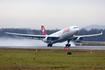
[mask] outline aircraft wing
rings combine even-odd
[[[74,37],[80,37],[85,38],[95,36],[102,35],[103,34],[103,30],[101,33],[88,35],[78,35]]]
[[[83,37],[84,38],[95,36],[98,36],[103,34],[103,32],[100,32],[102,33],[88,35],[78,35],[71,38],[72,39],[77,42],[79,42],[83,41]]]
[[[47,36],[45,35],[35,35],[29,34],[25,34],[13,33],[2,31],[7,34],[20,36],[26,37],[39,38],[45,38]]]

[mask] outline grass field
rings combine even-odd
[[[68,50],[58,49],[38,49],[37,51],[33,49],[0,49],[0,70],[105,70],[105,51],[103,50],[93,50],[91,54],[90,51],[91,50],[76,50],[72,49]],[[67,52],[71,52],[72,53],[71,55],[67,55]]]

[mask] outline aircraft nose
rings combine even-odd
[[[79,31],[79,27],[77,26],[73,26],[73,31],[74,29],[77,34]]]
[[[74,29],[78,31],[79,31],[79,27],[75,27]]]
[[[78,32],[79,34],[79,28],[78,27],[75,29],[77,34]]]
[[[79,29],[78,28],[77,33],[79,33]]]
[[[79,32],[79,28],[78,27],[77,32]]]
[[[79,28],[76,30],[79,31]]]

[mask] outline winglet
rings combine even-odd
[[[3,32],[5,33],[4,29]]]
[[[43,35],[47,35],[44,25],[42,23],[41,30],[42,28],[42,33]]]
[[[101,31],[101,34],[103,34],[103,31]]]

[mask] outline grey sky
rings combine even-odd
[[[47,30],[48,29],[57,29],[55,28],[61,29],[69,26],[76,25],[80,27],[80,28],[89,25],[96,24],[101,25],[105,25],[105,0],[0,0],[0,28],[25,28],[40,29],[41,24],[44,24]]]

